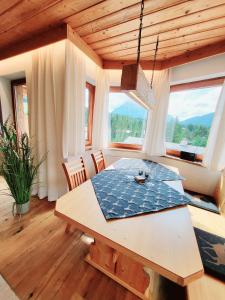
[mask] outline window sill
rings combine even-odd
[[[139,153],[145,154],[144,153],[142,150],[136,149],[130,149],[120,148],[116,147],[118,148],[111,147],[107,147],[106,150],[113,151],[129,152],[136,153],[134,152]]]
[[[164,157],[170,159],[177,160],[177,161],[186,163],[201,167],[205,168],[202,163],[203,162],[193,161],[185,160],[178,157],[177,157],[170,155],[166,154],[161,157]]]

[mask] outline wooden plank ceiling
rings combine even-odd
[[[110,0],[104,1],[96,0],[0,0],[0,59],[4,58],[11,49],[15,49],[21,42],[25,44],[28,39],[30,44],[33,37],[37,38],[42,32],[46,32],[64,23],[69,24],[73,29],[95,52],[103,61],[104,68],[118,68],[124,63],[136,60],[140,7],[140,0]],[[159,47],[157,55],[157,68],[168,67],[209,56],[220,53],[225,52],[225,0],[145,0],[141,54],[141,59],[150,69],[154,58],[157,36],[159,36]]]

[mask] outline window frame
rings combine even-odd
[[[0,125],[3,125],[3,116],[2,109],[1,96],[0,98]],[[0,131],[1,131],[1,130],[0,129]]]
[[[18,135],[19,133],[17,121],[16,114],[16,108],[17,106],[15,94],[14,87],[21,85],[26,85],[26,79],[24,76],[23,78],[12,80],[11,81],[11,94],[12,100],[13,116],[13,120],[15,129],[17,133]]]
[[[143,146],[144,145],[133,144],[117,143],[113,143],[110,141],[109,140],[108,147],[111,148],[121,149],[132,150],[136,150],[141,151]],[[110,93],[118,93],[122,92],[120,87],[118,86],[111,86],[110,89]]]
[[[176,92],[186,90],[190,90],[194,89],[211,87],[216,86],[222,85],[225,79],[225,76],[221,77],[219,77],[203,80],[185,83],[173,85],[170,86],[170,93],[172,92]],[[173,157],[180,158],[180,155],[181,151],[172,149],[166,148],[166,154]],[[201,154],[196,154],[196,157],[195,162],[202,162],[203,158],[203,155]]]
[[[85,89],[86,87],[89,91],[89,103],[88,120],[87,137],[87,139],[85,139],[85,146],[87,147],[92,145],[92,139],[93,121],[94,104],[95,98],[95,86],[88,82],[86,82],[86,84]]]

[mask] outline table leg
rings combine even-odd
[[[85,260],[90,264],[114,280],[142,299],[147,300],[151,299],[151,295],[153,290],[152,283],[152,279],[157,276],[153,271],[145,267],[141,264],[135,260],[123,254],[101,242],[95,240],[95,242],[90,245],[90,250]]]

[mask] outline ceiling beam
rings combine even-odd
[[[67,27],[67,38],[84,53],[93,61],[102,68],[102,64],[103,66],[102,60],[98,54],[79,36],[68,24]]]
[[[123,69],[121,68],[125,65],[132,64],[136,63],[136,60],[128,61],[117,61],[103,60],[103,69]],[[145,60],[147,61],[141,61],[140,63],[143,70],[152,70],[153,68],[154,63],[153,61],[149,61]],[[161,70],[161,61],[156,61],[155,66],[155,70]]]
[[[39,48],[65,39],[68,39],[99,66],[102,67],[102,61],[100,57],[93,51],[91,47],[87,45],[85,41],[79,37],[79,36],[70,26],[66,24],[62,24],[62,25],[52,28],[51,29],[32,36],[32,38],[26,39],[12,44],[0,49],[0,60],[1,60]]]
[[[170,68],[175,66],[184,64],[201,59],[205,58],[225,52],[225,38],[224,40],[214,44],[205,46],[192,51],[187,52],[184,54],[174,57],[165,60],[161,62],[161,68],[164,69]]]
[[[49,30],[34,35],[33,34],[31,38],[14,43],[0,49],[0,60],[1,60],[30,51],[59,41],[67,38],[67,27],[66,23],[56,27],[54,27]]]

